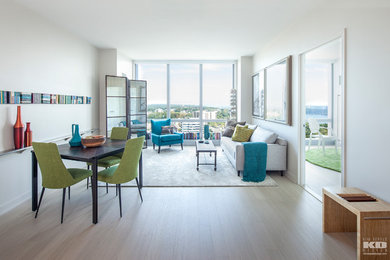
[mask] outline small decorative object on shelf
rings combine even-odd
[[[77,124],[72,124],[72,137],[70,141],[69,142],[70,146],[73,147],[81,146],[81,137],[79,131],[79,125]]]
[[[83,145],[87,147],[97,147],[103,145],[105,143],[106,139],[103,135],[97,135],[95,136],[88,136],[84,138],[81,139],[82,146]]]
[[[17,108],[17,117],[16,122],[14,126],[14,141],[15,149],[21,149],[23,146],[23,134],[24,126],[21,120],[21,108],[19,105]]]
[[[32,132],[30,128],[30,124],[32,123],[28,122],[26,124],[26,129],[24,133],[24,147],[28,147],[32,145]]]
[[[204,137],[207,141],[210,137],[209,125],[205,124],[207,125],[204,125]]]

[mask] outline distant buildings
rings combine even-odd
[[[186,133],[196,133],[200,131],[200,122],[182,122],[182,128],[181,132]]]
[[[231,89],[230,98],[230,115],[231,119],[237,119],[237,90],[235,89]]]
[[[208,120],[217,119],[217,111],[204,111],[202,112],[203,118],[204,120]],[[193,113],[193,117],[196,118],[200,118],[200,111],[194,111]]]

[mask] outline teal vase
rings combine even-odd
[[[77,124],[72,124],[72,137],[69,143],[71,147],[77,147],[82,145],[81,142],[81,137],[79,131],[79,125]]]
[[[210,137],[209,125],[204,125],[204,137],[207,141]]]

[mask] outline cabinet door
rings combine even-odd
[[[128,109],[127,86],[127,78],[123,77],[111,76],[107,75],[106,78],[106,135],[108,138],[111,134],[112,127],[128,127],[127,114]]]

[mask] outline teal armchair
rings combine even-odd
[[[151,135],[152,137],[153,149],[155,149],[155,145],[159,146],[158,147],[158,153],[160,153],[160,149],[162,145],[163,146],[175,144],[181,144],[181,148],[183,151],[183,143],[184,137],[182,133],[167,134],[161,135],[161,127],[164,126],[170,126],[171,124],[171,119],[167,119],[165,120],[151,120],[152,133]]]

